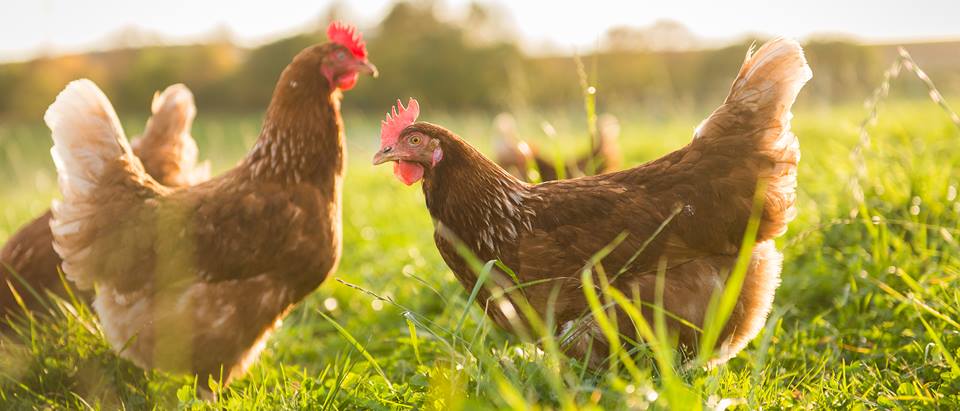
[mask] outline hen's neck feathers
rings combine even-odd
[[[294,184],[306,182],[322,186],[330,185],[336,177],[343,174],[344,166],[345,146],[340,109],[341,91],[332,88],[315,67],[302,67],[295,62],[285,69],[276,87],[259,137],[254,147],[245,159],[243,168],[248,170],[250,178]]]
[[[520,231],[529,228],[531,212],[523,203],[529,196],[529,185],[513,176],[488,159],[472,146],[448,131],[432,125],[422,123],[417,125],[432,129],[429,135],[440,136],[443,159],[433,167],[427,167],[424,177],[423,188],[428,209],[434,219],[480,256],[486,259],[488,255],[500,255],[500,244],[513,242]]]

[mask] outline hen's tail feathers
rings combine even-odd
[[[167,145],[173,144],[177,142],[167,142],[171,139],[181,139],[186,138],[193,139],[188,134],[196,114],[196,107],[193,95],[189,88],[182,84],[175,84],[166,88],[162,93],[156,92],[151,104],[152,116],[148,120],[143,139],[152,140],[141,144],[149,145]]]
[[[197,144],[190,134],[191,129],[196,113],[196,108],[192,92],[184,84],[176,84],[168,87],[161,93],[156,93],[151,105],[152,115],[148,121],[146,129],[142,138],[134,142],[135,152],[142,161],[148,173],[160,182],[168,186],[175,187],[194,185],[210,179],[210,166],[208,162],[197,164],[198,153]]]
[[[179,108],[188,109],[194,113],[196,109],[193,94],[187,86],[178,83],[167,87],[163,92],[155,92],[151,105],[151,111],[154,115],[164,108]]]
[[[813,77],[801,47],[795,40],[780,38],[767,43],[754,53],[749,52],[724,104],[697,129],[697,136],[723,136],[732,133],[749,138],[750,148],[756,155],[757,162],[751,165],[757,168],[758,178],[767,187],[761,224],[757,237],[757,242],[783,235],[787,228],[787,224],[796,217],[795,196],[797,166],[800,156],[798,139],[790,130],[791,108],[804,84]]]
[[[779,38],[765,44],[755,52],[748,53],[728,96],[726,102],[737,102],[741,104],[753,104],[760,108],[770,105],[778,106],[773,108],[788,113],[803,85],[813,77],[799,42],[791,39]]]
[[[63,200],[52,205],[53,217],[50,224],[54,239],[54,247],[64,261],[62,268],[82,289],[90,286],[89,282],[75,275],[75,265],[89,253],[88,244],[94,239],[88,238],[87,223],[105,203],[117,198],[115,192],[105,191],[111,188],[121,191],[130,189],[130,181],[134,186],[141,185],[148,179],[139,161],[133,154],[114,110],[106,96],[92,81],[84,79],[70,82],[45,113],[44,120],[51,130],[54,143],[51,153],[58,173],[58,181]]]

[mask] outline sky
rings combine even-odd
[[[523,38],[524,47],[534,52],[538,45],[549,44],[556,48],[575,48],[593,44],[611,26],[643,26],[665,19],[681,22],[696,34],[707,39],[734,39],[746,33],[787,36],[801,39],[820,34],[849,36],[868,42],[902,42],[943,39],[960,39],[960,0],[813,0],[787,1],[757,0],[716,1],[661,0],[649,1],[566,1],[480,0],[498,6],[511,15],[507,24]],[[119,31],[134,27],[160,35],[164,43],[173,44],[197,42],[219,30],[228,29],[239,43],[253,46],[293,33],[316,21],[331,0],[282,0],[260,1],[212,0],[0,0],[0,61],[23,60],[39,55],[84,51],[103,48],[105,38],[116,38]],[[362,27],[376,24],[395,0],[344,0],[355,23]],[[453,15],[465,9],[470,0],[436,0],[446,13]]]

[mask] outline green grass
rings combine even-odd
[[[505,334],[487,321],[441,260],[433,244],[431,223],[419,189],[402,186],[386,167],[371,168],[369,161],[377,141],[377,118],[346,116],[350,152],[344,211],[344,253],[339,271],[290,315],[249,375],[221,391],[217,404],[196,399],[194,384],[208,386],[209,382],[140,370],[112,354],[101,336],[94,316],[81,304],[58,300],[50,314],[33,318],[19,334],[0,339],[0,409],[65,408],[309,409],[662,408],[853,408],[960,408],[960,197],[960,132],[934,103],[923,101],[891,101],[881,106],[877,123],[868,127],[873,144],[864,151],[863,202],[855,199],[850,182],[857,172],[850,154],[859,141],[859,123],[868,115],[862,106],[810,107],[795,110],[794,130],[802,142],[798,217],[780,243],[786,259],[773,313],[760,336],[727,365],[708,370],[680,366],[670,349],[653,343],[649,352],[615,358],[610,369],[595,373],[559,356],[550,340],[539,347]],[[47,134],[39,120],[35,124],[0,126],[0,242],[47,206],[57,193]],[[662,119],[622,110],[622,142],[628,166],[652,159],[684,144],[705,112]],[[251,144],[259,128],[259,116],[215,117],[201,113],[194,130],[203,156],[212,159],[216,171],[230,167]],[[521,130],[550,149],[568,153],[586,144],[583,114],[557,112],[521,119]],[[487,150],[490,115],[439,115],[425,111],[423,119],[446,125]],[[558,131],[557,139],[538,138],[543,119],[549,119]],[[140,118],[124,121],[131,135],[143,129]],[[625,297],[600,295],[597,305],[610,298],[622,302]],[[649,332],[655,342],[659,326],[651,323]]]

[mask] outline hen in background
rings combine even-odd
[[[197,163],[198,151],[196,143],[190,133],[196,110],[193,95],[184,84],[175,84],[155,94],[151,106],[151,113],[142,136],[135,140],[132,145],[133,151],[143,164],[145,171],[161,184],[171,187],[192,185],[210,179],[210,162]],[[52,247],[53,238],[49,223],[52,216],[49,210],[24,226],[10,237],[0,252],[0,326],[6,322],[1,319],[7,315],[22,312],[11,289],[14,288],[28,310],[38,310],[42,305],[34,292],[43,297],[47,291],[64,298],[67,294],[60,279],[58,268],[61,260]],[[92,293],[79,291],[80,297],[88,301],[92,301]],[[12,273],[16,273],[21,279],[16,278]]]
[[[340,115],[341,90],[352,89],[361,73],[376,75],[376,68],[367,60],[365,44],[355,29],[335,23],[328,27],[329,42],[303,49],[280,74],[256,144],[236,167],[202,184],[175,190],[152,179],[133,155],[108,99],[90,80],[70,82],[44,116],[55,144],[51,151],[57,167],[63,200],[53,206],[54,248],[63,259],[63,272],[82,289],[97,289],[93,305],[107,340],[116,352],[141,367],[197,375],[203,388],[210,377],[226,384],[243,374],[258,356],[281,319],[335,270],[340,257],[345,138]]]
[[[374,156],[374,164],[393,161],[396,175],[407,185],[421,180],[426,204],[435,224],[434,237],[441,256],[467,290],[473,290],[479,279],[460,251],[463,246],[481,261],[499,260],[516,273],[514,277],[495,269],[476,298],[497,325],[517,333],[530,327],[521,307],[526,302],[542,318],[554,318],[556,336],[569,356],[589,360],[589,366],[596,367],[606,359],[610,348],[597,320],[591,316],[580,275],[598,253],[621,237],[622,241],[601,259],[606,277],[592,271],[594,285],[604,281],[627,296],[642,300],[637,308],[653,324],[653,306],[657,306],[658,272],[663,272],[662,304],[671,315],[666,325],[685,351],[696,353],[710,300],[724,288],[735,264],[757,198],[763,200],[759,226],[737,302],[716,343],[711,362],[722,363],[738,353],[760,330],[771,308],[781,269],[782,254],[776,249],[774,239],[783,234],[795,216],[796,178],[800,154],[798,140],[790,130],[791,107],[811,73],[798,42],[781,39],[767,43],[753,54],[749,53],[723,104],[695,129],[692,141],[684,147],[641,166],[613,173],[530,185],[507,173],[454,133],[435,125],[416,121],[420,108],[414,99],[382,125],[380,151]],[[621,334],[639,340],[631,318],[620,311],[616,318]],[[493,301],[494,292],[505,297]]]
[[[542,154],[538,148],[518,136],[516,119],[509,113],[501,113],[494,118],[494,133],[493,144],[496,163],[513,175],[527,182],[556,180],[559,176],[555,160]],[[593,140],[591,153],[564,163],[564,177],[569,178],[595,174],[601,174],[618,170],[621,165],[621,155],[619,145],[620,126],[617,118],[611,114],[604,114],[599,117],[597,124],[597,136]],[[531,175],[534,171],[539,175],[538,179]],[[591,167],[594,172],[590,173]]]

